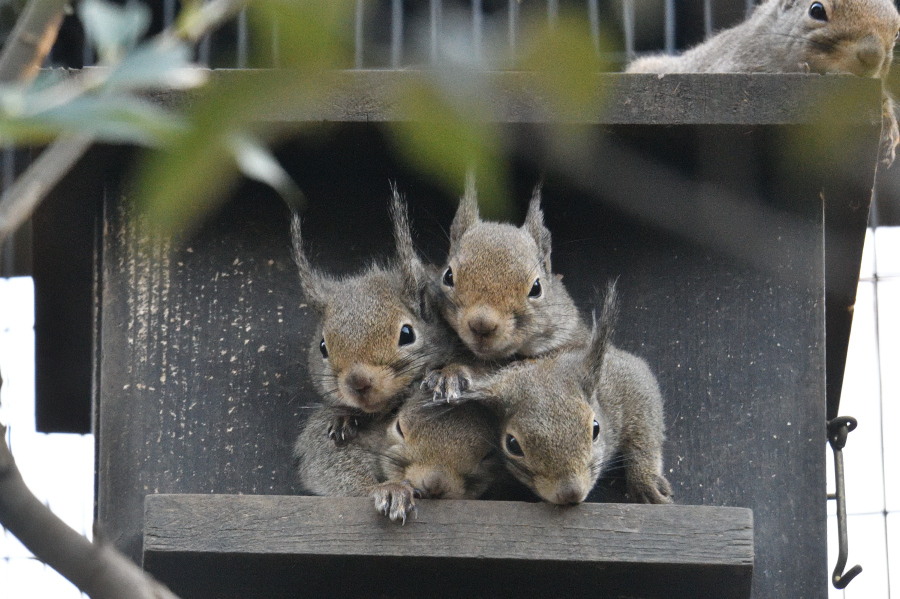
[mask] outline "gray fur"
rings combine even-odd
[[[557,503],[577,503],[584,500],[611,459],[618,451],[624,455],[628,495],[633,502],[670,503],[671,489],[662,472],[662,445],[664,438],[663,402],[657,381],[644,360],[613,346],[609,342],[615,299],[609,296],[588,346],[561,350],[541,358],[514,363],[479,382],[467,397],[494,405],[502,414],[500,442],[507,457],[507,466],[512,474],[546,501]],[[511,452],[510,436],[515,439],[524,454],[519,456]],[[594,422],[599,426],[599,434],[593,438]]]
[[[396,416],[383,416],[362,425],[358,435],[344,446],[338,447],[329,441],[323,432],[330,422],[331,410],[326,406],[319,407],[309,417],[294,447],[299,482],[307,491],[317,495],[372,496],[378,510],[395,521],[415,512],[415,497],[475,499],[486,491],[501,468],[498,454],[491,457],[498,424],[494,415],[480,406],[473,404],[438,409],[425,405],[428,398],[420,394],[403,405]]]
[[[337,444],[345,443],[355,434],[358,421],[364,416],[371,418],[395,409],[411,391],[411,387],[431,369],[442,366],[452,354],[455,341],[435,312],[429,308],[426,288],[430,279],[414,248],[405,205],[396,188],[392,185],[391,214],[397,251],[396,258],[388,265],[372,265],[357,274],[340,278],[329,278],[316,272],[303,251],[299,216],[294,215],[292,226],[295,259],[306,299],[320,316],[320,322],[309,346],[309,370],[312,381],[323,398],[332,408],[332,421],[327,430]],[[410,326],[414,339],[411,343],[399,344],[404,326]]]

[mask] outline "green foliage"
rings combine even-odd
[[[249,21],[260,38],[278,30],[278,70],[242,71],[215,78],[194,95],[183,115],[155,106],[141,95],[144,91],[195,87],[206,81],[206,71],[194,68],[189,40],[199,39],[209,22],[234,9],[236,0],[185,1],[174,30],[138,45],[150,19],[146,7],[133,1],[120,7],[103,0],[84,0],[77,8],[90,37],[109,70],[91,71],[22,89],[0,89],[0,137],[8,143],[45,143],[60,133],[86,133],[100,140],[152,147],[137,174],[138,199],[144,211],[163,231],[174,233],[192,225],[221,200],[240,174],[268,183],[291,202],[300,202],[303,196],[265,146],[301,128],[297,123],[278,123],[273,114],[313,112],[335,93],[331,72],[352,64],[355,0],[256,0],[247,7]],[[503,103],[491,102],[505,91],[491,88],[496,79],[484,76],[484,65],[445,64],[407,80],[396,92],[396,106],[405,119],[385,125],[400,155],[455,194],[461,191],[466,170],[475,169],[484,215],[502,217],[510,212],[508,151],[499,125],[504,116],[492,112]],[[598,110],[601,102],[593,75],[604,68],[583,19],[562,17],[552,26],[526,23],[517,56],[496,56],[493,63],[531,72],[543,105],[563,123]]]

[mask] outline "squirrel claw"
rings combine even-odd
[[[372,492],[376,510],[381,514],[387,516],[393,521],[400,520],[403,525],[410,514],[417,518],[417,509],[415,505],[416,491],[409,481],[402,481],[398,482],[388,482],[378,485]]]
[[[353,416],[342,415],[338,415],[333,417],[332,421],[328,428],[328,438],[333,441],[335,445],[339,447],[346,444],[357,436],[358,430],[358,419]]]
[[[467,367],[459,365],[450,365],[441,370],[436,370],[429,373],[422,382],[422,387],[433,392],[433,401],[437,403],[453,403],[459,400],[462,393],[470,389],[472,384],[472,375]]]
[[[672,503],[672,492],[670,484],[664,476],[660,475],[654,475],[654,479],[651,483],[643,482],[634,484],[628,483],[627,495],[636,503],[661,504]]]

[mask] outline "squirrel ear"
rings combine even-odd
[[[529,206],[524,225],[523,226],[533,238],[541,253],[541,257],[545,270],[548,274],[552,272],[550,259],[551,251],[551,233],[544,225],[543,213],[540,206],[541,200],[541,193],[542,183],[538,183],[535,187],[533,193]]]
[[[468,229],[479,221],[479,214],[474,171],[469,170],[466,175],[466,184],[464,194],[460,201],[459,207],[450,228],[450,235],[451,243],[457,243],[459,240]]]
[[[586,376],[585,385],[585,390],[591,392],[597,388],[601,378],[603,365],[609,346],[618,310],[616,287],[616,280],[608,282],[607,291],[599,318],[593,313],[593,321],[591,341],[584,363]]]
[[[309,262],[303,250],[302,243],[300,216],[296,211],[292,211],[291,230],[293,257],[297,266],[302,289],[308,304],[318,313],[323,313],[327,305],[328,289],[328,280],[316,272]]]
[[[394,231],[394,235],[399,266],[403,277],[404,291],[414,306],[419,304],[427,278],[424,266],[415,249],[409,223],[407,208],[405,203],[397,188],[396,183],[392,181],[391,185],[392,197],[390,207],[390,213]]]

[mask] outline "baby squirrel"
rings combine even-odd
[[[406,208],[396,186],[392,185],[391,211],[397,255],[390,265],[373,264],[360,274],[338,278],[319,273],[311,265],[303,250],[299,215],[294,212],[292,220],[293,255],[299,271],[301,285],[307,302],[321,318],[310,347],[308,361],[311,378],[327,404],[331,406],[331,420],[323,429],[336,444],[345,443],[355,435],[362,417],[389,413],[408,395],[411,383],[422,378],[428,370],[443,365],[452,353],[455,340],[438,315],[429,308],[426,289],[430,276],[414,249]]]
[[[319,495],[372,496],[377,510],[395,520],[405,521],[407,516],[416,511],[415,498],[475,499],[487,490],[497,473],[502,470],[501,459],[494,445],[498,427],[497,417],[490,411],[472,402],[453,407],[425,405],[431,401],[423,392],[407,401],[394,416],[383,415],[360,428],[358,436],[344,446],[336,447],[320,433],[331,419],[329,408],[322,406],[311,414],[295,445],[294,454],[298,461],[298,473],[301,484],[310,492]]]
[[[628,65],[626,73],[727,73],[732,72],[787,73],[806,72],[821,73],[846,73],[885,80],[891,64],[894,45],[900,29],[900,14],[891,0],[767,0],[755,8],[749,19],[734,27],[723,31],[679,56],[656,55],[637,59]],[[893,100],[886,92],[883,97],[885,162],[891,164],[900,138]]]
[[[626,477],[626,491],[632,501],[648,503],[671,503],[671,487],[662,473],[662,445],[664,438],[663,402],[657,381],[644,360],[611,345],[610,340],[615,312],[615,288],[610,285],[599,321],[595,322],[589,345],[559,350],[544,357],[516,362],[477,382],[463,398],[479,400],[499,408],[502,415],[500,442],[509,471],[544,500],[558,504],[576,504],[584,501],[604,469],[619,451],[623,455]]]
[[[435,399],[453,400],[471,384],[471,366],[510,359],[537,356],[573,343],[587,343],[588,330],[559,277],[553,275],[551,267],[551,234],[544,224],[540,184],[535,188],[523,226],[519,227],[504,223],[488,222],[480,220],[474,177],[468,174],[465,191],[450,229],[450,247],[447,263],[431,286],[432,294],[445,319],[479,362],[455,364],[429,374],[424,386],[435,391]]]

